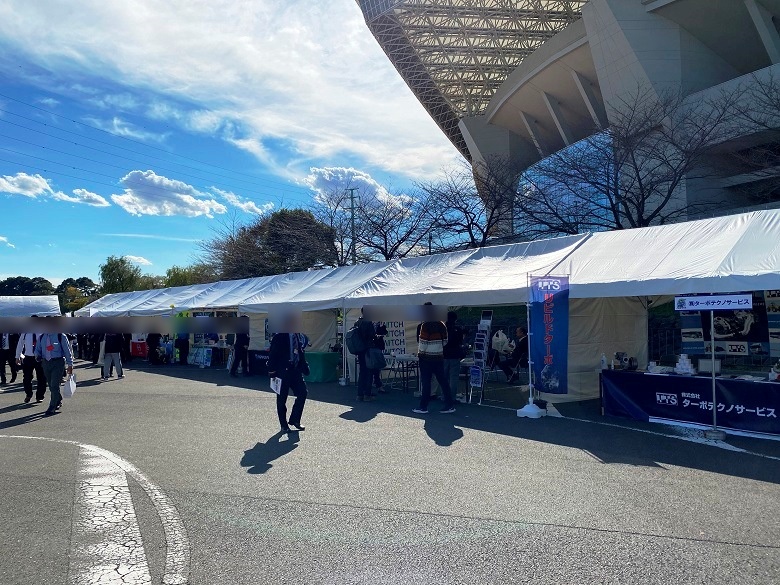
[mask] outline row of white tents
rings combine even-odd
[[[741,214],[654,227],[578,235],[390,261],[199,285],[107,295],[76,312],[77,316],[135,316],[168,315],[179,311],[236,310],[253,318],[253,331],[261,331],[260,320],[270,311],[283,306],[303,310],[309,319],[303,322],[317,349],[324,349],[335,336],[335,310],[346,310],[352,317],[362,305],[403,306],[431,302],[452,307],[471,306],[519,305],[527,302],[529,276],[570,276],[570,376],[576,388],[578,375],[584,375],[583,384],[593,386],[593,374],[602,354],[620,350],[647,360],[647,306],[675,295],[780,289],[780,210],[764,210]]]

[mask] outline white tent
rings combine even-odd
[[[60,316],[61,314],[58,297],[55,295],[44,295],[40,296],[0,296],[0,317],[14,318],[25,317],[29,317],[33,315],[46,316]]]
[[[522,304],[528,301],[528,280],[531,275],[568,275],[570,279],[571,313],[570,362],[576,371],[593,377],[601,352],[627,351],[643,360],[647,354],[646,313],[648,298],[690,293],[780,289],[780,210],[766,210],[663,226],[572,236],[383,262],[187,287],[111,295],[76,312],[87,315],[148,315],[169,313],[172,303],[178,310],[235,307],[260,319],[275,307],[286,304],[320,316],[311,320],[311,327],[327,327],[327,331],[319,331],[321,347],[333,334],[334,321],[330,309],[355,309],[363,305],[410,305],[427,301],[449,306],[482,306]]]

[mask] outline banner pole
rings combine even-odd
[[[716,387],[715,347],[714,326],[714,310],[711,310],[711,330],[710,334],[711,340],[711,364],[712,386],[713,408],[713,433],[717,433],[717,410]]]
[[[529,405],[533,404],[534,399],[533,362],[531,356],[531,325],[530,321],[531,305],[530,300],[526,302],[527,316],[527,334],[528,356],[529,387]]]

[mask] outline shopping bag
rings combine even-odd
[[[274,378],[270,378],[270,387],[276,394],[280,394],[281,390],[282,383],[282,379],[280,378],[272,377]]]
[[[71,374],[67,379],[63,385],[62,391],[62,395],[67,398],[69,398],[73,396],[76,390],[76,379],[75,374]]]
[[[366,358],[366,365],[368,369],[373,370],[380,370],[386,367],[386,359],[381,349],[376,348],[372,348],[367,351]]]
[[[104,364],[105,352],[105,340],[104,340],[100,342],[100,347],[97,365],[103,366]]]
[[[226,363],[226,368],[229,372],[230,371],[234,360],[234,351],[235,350],[231,349]]]
[[[505,349],[509,342],[509,341],[506,335],[503,331],[499,330],[495,334],[492,339],[491,343],[492,349],[500,353],[504,352]]]

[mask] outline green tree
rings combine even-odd
[[[10,277],[0,281],[0,295],[5,296],[26,296],[49,295],[54,294],[54,288],[51,282],[41,277],[32,278],[21,276]]]
[[[109,294],[139,290],[142,275],[139,267],[123,257],[109,256],[104,264],[101,264],[99,268],[102,294]]]
[[[196,284],[204,284],[216,281],[219,278],[211,266],[201,263],[197,263],[192,265],[183,267],[173,266],[166,270],[166,274],[164,278],[164,286],[168,287],[185,286]]]
[[[336,237],[333,229],[317,220],[310,211],[299,209],[284,209],[258,219],[250,225],[241,225],[235,218],[218,230],[213,239],[204,244],[205,263],[213,267],[220,279],[236,279],[279,274],[325,266],[334,266],[338,264],[338,255],[335,243]]]
[[[148,290],[166,288],[165,277],[158,275],[144,274],[139,277],[138,281],[137,290]]]

